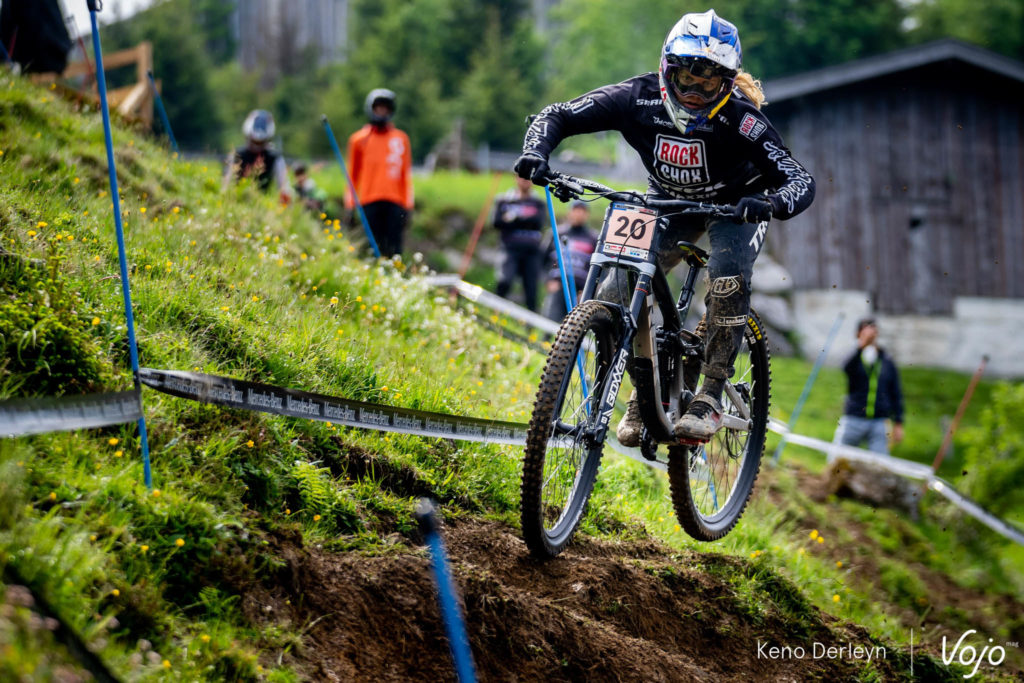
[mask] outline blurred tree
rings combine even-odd
[[[190,149],[218,149],[222,143],[224,122],[216,95],[211,85],[212,64],[204,46],[202,36],[185,4],[174,2],[161,2],[127,20],[115,23],[103,29],[104,51],[113,51],[133,46],[146,39],[153,43],[154,76],[162,83],[162,95],[168,116],[179,144]]]
[[[953,37],[970,42],[1010,57],[1024,60],[1024,3],[1019,0],[987,0],[983,3],[967,0],[925,0],[911,5],[910,16],[911,36],[917,40],[930,40],[943,37]]]
[[[906,15],[899,0],[793,0],[783,3],[765,3],[754,0],[723,0],[714,7],[719,15],[738,26],[744,53],[744,67],[759,78],[769,78],[826,66],[900,47],[908,42],[901,25]],[[632,5],[611,0],[565,0],[553,10],[554,32],[561,38],[552,49],[550,92],[554,99],[564,99],[601,85],[658,68],[661,47],[667,33],[684,12],[676,1],[650,0],[640,12]]]
[[[237,0],[187,0],[189,13],[195,18],[196,25],[200,29],[207,53],[213,63],[219,65],[235,59],[237,52],[237,40],[231,28],[232,17],[237,5]]]

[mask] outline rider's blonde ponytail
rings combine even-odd
[[[761,82],[750,74],[741,69],[735,78],[734,85],[737,88],[759,109],[765,101],[765,95],[761,88]]]

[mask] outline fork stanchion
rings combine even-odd
[[[119,257],[120,276],[127,326],[130,357],[135,390],[141,394],[138,354],[126,258],[126,252],[113,147],[111,126],[101,44],[97,16],[101,4],[99,0],[87,0],[92,28],[92,38],[96,64],[97,83],[103,121],[110,189]],[[147,433],[144,413],[137,422],[143,459],[145,485],[152,490],[152,481]]]
[[[342,171],[352,196],[354,205],[356,209],[369,243],[376,258],[380,258],[381,253],[371,230],[362,205],[359,199],[356,189],[347,169],[337,141],[329,123],[327,116],[323,113],[321,120],[330,143],[339,165]]]
[[[438,530],[434,503],[425,497],[418,502],[415,516],[431,553],[431,565],[437,587],[442,618],[448,638],[454,665],[460,683],[475,683],[476,678],[475,668],[462,613],[458,603],[456,589],[453,582],[443,543]]]

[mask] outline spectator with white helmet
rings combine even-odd
[[[271,142],[275,132],[275,123],[272,114],[265,110],[256,109],[249,113],[243,124],[242,131],[246,139],[246,144],[236,149],[228,160],[223,180],[224,188],[234,179],[251,178],[260,190],[267,191],[273,182],[277,186],[282,202],[288,203],[292,194],[287,168],[283,155],[272,146]]]
[[[348,138],[348,167],[358,200],[362,204],[367,222],[382,255],[388,257],[401,253],[406,222],[414,204],[411,168],[411,149],[408,135],[394,126],[391,120],[396,110],[396,97],[394,92],[381,88],[370,91],[364,104],[369,122]],[[353,209],[356,202],[351,191],[347,191],[345,199],[346,208]]]
[[[675,435],[685,442],[706,441],[722,426],[721,397],[725,380],[733,375],[733,364],[747,324],[753,263],[765,241],[769,218],[789,219],[806,209],[813,200],[815,185],[811,174],[794,158],[760,108],[765,98],[757,81],[741,69],[741,47],[737,28],[711,11],[684,15],[669,32],[661,51],[659,70],[591,91],[569,102],[548,105],[531,123],[525,137],[522,156],[516,161],[515,172],[540,184],[546,184],[549,156],[567,136],[616,129],[639,154],[649,176],[648,196],[700,200],[736,205],[736,216],[729,219],[668,215],[667,247],[659,255],[659,266],[668,271],[682,260],[682,252],[674,246],[680,241],[694,242],[706,232],[711,242],[707,269],[710,280],[706,319],[697,331],[705,337],[706,352],[700,369],[704,376],[700,390],[675,425]],[[643,425],[634,393],[616,435],[625,446],[639,445]],[[595,298],[619,303],[633,289],[625,284],[622,270],[615,270],[600,284]]]

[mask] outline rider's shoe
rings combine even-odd
[[[719,401],[702,391],[691,402],[686,412],[676,423],[674,427],[674,433],[677,438],[685,441],[706,442],[718,431],[722,424],[722,408]]]
[[[642,431],[644,426],[640,414],[635,390],[631,395],[628,402],[626,413],[618,425],[616,432],[616,437],[621,445],[628,447],[639,447]]]

